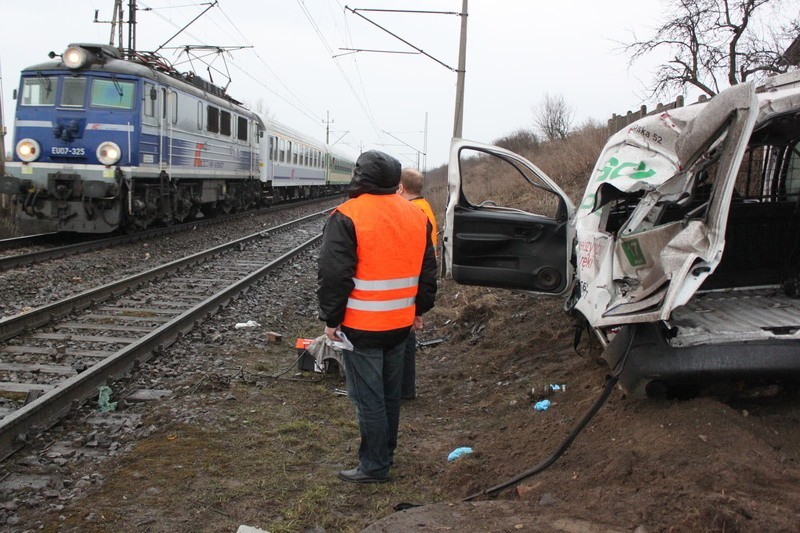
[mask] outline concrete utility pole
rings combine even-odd
[[[322,121],[326,124],[326,145],[328,145],[329,144],[330,128],[329,129],[330,124],[334,122],[333,120],[330,120],[329,111],[326,111],[326,120]]]
[[[462,137],[463,121],[464,93],[465,77],[466,53],[467,28],[468,6],[468,0],[463,0],[461,14],[461,28],[459,54],[457,73],[457,81],[454,123],[453,136],[458,138]]]
[[[0,177],[5,175],[5,162],[6,158],[5,143],[5,136],[6,130],[4,121],[3,116],[3,109],[2,94],[3,88],[2,79],[2,75],[0,72],[0,151]],[[5,208],[5,205],[1,206]]]

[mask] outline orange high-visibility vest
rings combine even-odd
[[[346,202],[336,209],[352,220],[355,228],[357,244],[357,262],[353,280],[355,285],[348,300],[342,325],[354,329],[369,331],[386,331],[407,327],[413,324],[415,313],[415,301],[421,269],[427,241],[425,215],[420,209],[396,194],[381,195],[363,194]]]
[[[431,234],[431,239],[434,249],[437,247],[437,225],[436,220],[434,214],[430,205],[425,198],[421,197],[416,197],[410,201],[416,205],[423,211],[430,222],[432,227]]]

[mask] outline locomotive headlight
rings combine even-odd
[[[121,156],[121,151],[118,145],[114,142],[106,141],[99,145],[96,151],[97,158],[100,163],[109,166],[118,162]]]
[[[37,160],[40,154],[40,146],[37,141],[29,138],[26,138],[19,141],[16,146],[16,152],[18,157],[24,162],[31,162]]]
[[[88,54],[85,49],[75,46],[69,46],[62,55],[62,59],[66,67],[73,69],[77,69],[83,67],[88,61]]]

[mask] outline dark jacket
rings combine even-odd
[[[319,318],[330,327],[339,326],[343,319],[348,298],[354,287],[353,278],[357,260],[357,247],[355,226],[352,220],[337,210],[328,219],[324,230],[323,243],[319,258],[318,283]],[[400,177],[400,165],[398,161],[380,152],[369,151],[359,157],[348,192],[352,198],[362,194],[395,194]],[[437,288],[436,283],[437,266],[434,250],[430,238],[431,227],[428,223],[427,243],[420,274],[416,299],[416,315],[420,316],[433,307]],[[404,341],[410,331],[409,327],[380,332],[356,330],[344,327],[343,331],[355,346],[365,348],[390,347]]]

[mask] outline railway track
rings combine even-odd
[[[326,210],[212,248],[16,316],[0,320],[0,415],[5,415],[0,422],[0,458],[7,457],[36,434],[55,423],[75,406],[98,394],[98,387],[127,374],[134,366],[145,362],[198,325],[270,272],[319,243]]]
[[[245,211],[218,217],[194,220],[186,223],[165,227],[161,227],[131,234],[117,235],[110,237],[88,240],[75,235],[68,238],[79,241],[42,249],[0,256],[0,271],[20,266],[30,265],[50,260],[131,243],[142,241],[165,235],[188,231],[200,227],[230,222],[240,218],[256,215],[263,212],[274,213],[283,210],[326,201],[333,197],[326,197],[317,199],[286,203],[258,210]],[[52,233],[41,234],[0,240],[0,251],[16,249],[26,247],[47,245],[58,240],[58,234]]]
[[[58,233],[42,233],[44,234],[27,235],[23,236],[0,239],[0,251],[9,250],[30,246],[34,246],[47,243],[55,237]]]

